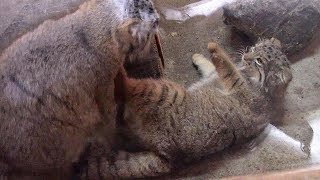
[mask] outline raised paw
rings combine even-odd
[[[204,77],[209,77],[215,70],[215,68],[211,62],[201,54],[195,54],[192,56],[193,62],[193,64],[197,66],[199,71],[200,71],[203,77],[206,78]]]
[[[212,62],[215,66],[219,66],[219,64],[223,63],[224,59],[223,56],[220,56],[222,55],[216,52],[212,52],[211,58]]]
[[[131,29],[141,23],[141,20],[137,19],[128,19],[130,20],[126,21],[120,25],[119,25],[114,34],[114,38],[118,45],[118,47],[121,52],[126,54],[127,53],[133,49],[133,44],[131,43],[134,43],[133,38],[133,34]]]
[[[214,42],[210,42],[209,44],[208,42],[208,49],[212,54],[212,61],[216,67],[217,65],[217,64],[222,62],[223,61],[230,61],[230,58],[224,50],[224,49],[221,48],[218,44]]]
[[[201,54],[195,54],[192,56],[192,60],[193,64],[198,66],[208,60]]]
[[[209,44],[208,42],[208,50],[212,53],[217,52],[221,49],[219,45],[218,44],[214,42],[210,42]]]

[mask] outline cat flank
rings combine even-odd
[[[201,81],[187,89],[168,80],[138,79],[127,78],[123,69],[116,78],[122,79],[124,92],[125,112],[124,119],[122,123],[122,134],[126,140],[148,152],[153,152],[162,160],[159,169],[167,166],[175,169],[180,163],[199,159],[207,155],[214,153],[234,144],[239,143],[254,137],[264,130],[270,121],[278,118],[282,113],[281,105],[288,85],[292,78],[290,66],[286,56],[281,51],[280,41],[273,39],[260,41],[246,53],[242,57],[242,67],[237,69],[227,54],[215,43],[209,43],[208,47],[212,54],[212,63],[199,54],[193,55],[193,62],[204,76]],[[223,88],[219,89],[216,83],[217,77]]]
[[[158,16],[149,0],[139,1],[92,0],[83,4],[77,11],[58,20],[50,20],[45,22],[33,31],[26,34],[4,51],[0,58],[0,176],[5,178],[18,172],[22,174],[30,174],[36,176],[44,174],[55,175],[62,174],[62,177],[52,179],[68,178],[73,170],[74,164],[88,166],[86,158],[91,156],[104,158],[103,164],[109,162],[114,142],[115,119],[114,78],[124,60],[134,60],[148,48],[156,29]],[[105,164],[98,169],[104,172],[111,167]],[[123,18],[135,18],[146,19],[149,21],[142,21],[135,19],[127,20]],[[125,11],[119,11],[122,7]]]

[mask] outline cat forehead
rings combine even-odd
[[[252,52],[254,52],[255,56],[255,57],[259,57],[267,59],[268,61],[277,60],[287,60],[287,58],[281,50],[281,48],[276,45],[269,40],[266,40],[258,43],[253,47],[252,48]]]
[[[264,40],[266,41],[262,41],[258,43],[254,46],[255,48],[262,51],[269,52],[277,51],[281,50],[280,48],[270,41],[268,40]]]
[[[290,68],[290,63],[288,60],[287,56],[282,52],[281,47],[269,40],[265,40],[258,42],[256,45],[251,48],[251,52],[248,52],[247,55],[253,61],[259,61],[257,62],[261,64],[261,63],[265,64],[268,70],[273,70],[278,71],[285,67]]]

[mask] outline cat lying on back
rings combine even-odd
[[[128,0],[119,1],[111,0],[92,0],[85,3],[74,13],[55,21],[51,20],[45,22],[36,29],[20,38],[4,51],[0,58],[0,177],[17,172],[29,174],[49,173],[54,174],[70,174],[74,164],[80,161],[84,154],[93,153],[98,156],[102,154],[106,159],[110,154],[114,143],[115,119],[114,80],[119,68],[125,60],[134,61],[148,49],[156,31],[158,15],[153,9],[151,1],[146,0],[146,3]],[[137,18],[129,12],[145,14],[138,19],[144,19],[148,21],[142,21],[135,19],[124,22],[124,18]],[[95,143],[101,144],[100,154],[92,151]],[[121,7],[125,8],[125,11],[120,11]],[[121,27],[115,29],[122,23]],[[133,10],[139,8],[137,12]]]
[[[287,87],[292,78],[290,66],[286,57],[281,51],[280,41],[273,39],[260,41],[247,53],[242,56],[242,67],[238,69],[232,62],[227,54],[215,43],[209,43],[208,47],[212,54],[213,65],[201,55],[195,55],[193,62],[199,69],[203,76],[203,80],[186,89],[170,81],[164,80],[142,79],[131,79],[126,76],[124,70],[116,77],[122,79],[124,90],[125,114],[122,130],[128,141],[149,152],[153,152],[162,159],[158,169],[153,167],[155,172],[164,167],[176,166],[180,162],[195,160],[216,152],[234,144],[242,142],[257,135],[264,130],[267,124],[281,113],[276,110],[283,99]],[[214,82],[216,77],[221,81],[223,89],[219,89]],[[149,158],[145,158],[144,162],[148,162]]]

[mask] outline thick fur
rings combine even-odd
[[[70,174],[74,163],[78,163],[82,157],[88,153],[94,153],[94,156],[102,156],[108,159],[111,154],[114,139],[115,123],[114,79],[119,68],[123,63],[126,57],[137,57],[132,54],[145,49],[152,39],[155,25],[142,22],[136,19],[128,21],[116,29],[124,20],[125,15],[118,11],[120,3],[110,0],[92,0],[82,5],[79,10],[74,13],[56,21],[50,20],[45,22],[33,31],[23,36],[4,51],[0,58],[0,177],[17,171],[35,174],[42,173],[62,173]],[[93,149],[99,144],[99,152]],[[130,49],[124,48],[130,43]],[[115,43],[112,38],[114,33]]]
[[[123,79],[124,85],[126,106],[123,132],[130,142],[156,154],[163,159],[163,163],[168,163],[174,166],[182,162],[198,159],[221,150],[236,143],[242,142],[259,134],[272,119],[276,118],[279,113],[273,110],[278,103],[273,101],[275,97],[283,97],[286,88],[292,77],[290,68],[286,58],[281,52],[278,40],[272,39],[259,42],[250,52],[246,53],[242,69],[237,69],[227,54],[215,43],[209,43],[208,47],[212,54],[212,61],[216,69],[215,73],[212,65],[203,56],[195,55],[193,61],[203,74],[205,80],[188,89],[167,80],[159,80],[147,79],[141,80],[128,78],[123,71],[119,76]],[[214,82],[217,76],[223,86],[222,90],[217,87]],[[268,56],[269,48],[275,56]],[[148,163],[147,158],[144,163]],[[211,71],[208,67],[212,67]]]

